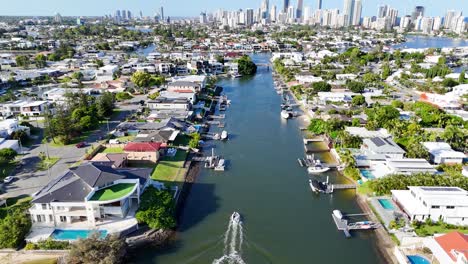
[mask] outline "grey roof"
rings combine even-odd
[[[143,183],[146,182],[151,173],[150,169],[117,170],[111,167],[111,163],[93,162],[89,162],[74,168],[70,168],[67,172],[50,182],[35,195],[32,203],[49,203],[54,201],[59,202],[82,202],[88,194],[92,191],[93,187],[100,187],[120,179],[140,179]]]
[[[363,143],[368,146],[369,149],[376,153],[390,153],[405,154],[406,152],[400,147],[390,138],[389,138],[374,137],[374,138],[363,139]]]
[[[150,141],[156,142],[160,142],[167,143],[174,132],[175,131],[169,130],[161,130],[159,131],[151,132],[149,133],[145,136],[141,136],[141,134],[134,139],[133,141],[136,142],[152,142]]]
[[[84,181],[91,187],[97,187],[105,185],[113,182],[120,179],[124,179],[125,177],[116,171],[116,170],[109,166],[101,163],[86,163],[81,166],[75,167],[70,169],[75,175],[79,177]]]
[[[176,82],[170,83],[167,85],[170,87],[198,87],[199,85],[197,83],[185,81],[174,81]]]

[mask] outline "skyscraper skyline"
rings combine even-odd
[[[284,0],[283,3],[283,12],[286,13],[288,12],[289,4],[290,6],[290,1],[288,0]]]
[[[320,9],[318,10],[322,9],[322,0],[317,0],[317,9]]]
[[[297,5],[296,14],[296,18],[300,20],[301,18],[302,20],[303,12],[303,0],[298,0]]]

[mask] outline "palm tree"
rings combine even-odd
[[[356,162],[354,157],[352,153],[349,149],[345,149],[340,152],[340,158],[343,164],[344,164],[349,167],[354,167],[356,166]]]

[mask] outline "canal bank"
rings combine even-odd
[[[353,191],[336,192],[333,196],[325,195],[317,196],[312,193],[308,184],[309,177],[304,169],[298,166],[297,158],[304,156],[303,140],[299,120],[283,120],[280,116],[281,98],[275,93],[271,72],[260,67],[256,76],[237,79],[225,79],[220,84],[232,103],[225,118],[226,128],[230,133],[230,140],[226,142],[214,142],[215,151],[229,161],[227,169],[224,173],[202,170],[196,182],[192,184],[189,196],[181,213],[178,231],[174,239],[161,249],[142,248],[133,260],[134,263],[212,263],[225,255],[225,249],[232,240],[232,234],[225,242],[230,216],[236,210],[242,215],[242,236],[236,235],[235,247],[245,263],[386,263],[381,258],[375,246],[375,234],[368,232],[355,233],[353,239],[345,239],[342,233],[337,230],[331,218],[332,210],[338,208],[347,213],[361,212]],[[329,176],[331,181],[338,182],[341,178],[334,171],[318,176],[324,179]],[[269,59],[269,55],[253,55],[255,62],[266,63]]]

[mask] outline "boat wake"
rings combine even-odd
[[[243,239],[243,230],[240,213],[234,212],[231,216],[228,227],[225,233],[224,238],[224,255],[220,258],[214,260],[212,264],[245,264],[245,261],[241,258]]]

